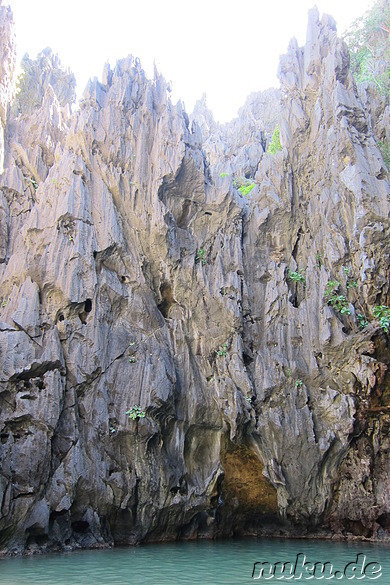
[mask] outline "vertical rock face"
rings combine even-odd
[[[251,209],[246,226],[244,245],[247,272],[257,266],[258,273],[248,287],[249,317],[247,340],[257,348],[250,365],[257,393],[258,426],[253,433],[267,461],[266,470],[273,484],[277,485],[280,510],[296,521],[323,522],[329,501],[337,488],[341,462],[348,451],[355,435],[365,432],[373,397],[382,393],[385,406],[387,358],[386,351],[377,352],[376,347],[382,337],[372,323],[362,331],[357,324],[356,313],[369,314],[371,306],[388,303],[388,202],[389,186],[383,161],[367,125],[365,114],[355,94],[348,68],[349,59],[345,46],[337,37],[332,21],[324,17],[320,23],[314,10],[310,15],[307,44],[302,50],[293,43],[281,61],[279,73],[283,98],[280,120],[281,138],[284,149],[271,160],[264,158],[256,176],[260,196]],[[345,300],[345,311],[332,309],[323,299],[328,281],[338,281]],[[372,510],[359,506],[359,513],[372,521]],[[301,279],[292,279],[299,272],[305,276]],[[352,498],[348,503],[353,509],[356,505]],[[375,487],[369,497],[375,501]]]
[[[0,0],[0,93],[0,172],[3,173],[4,153],[4,130],[6,125],[7,117],[8,107],[14,96],[15,88],[14,77],[16,54],[15,37],[13,29],[13,19],[11,10],[7,7],[2,6],[2,0]]]
[[[347,48],[337,37],[334,22],[312,10],[305,49],[292,42],[280,65],[281,91],[251,96],[237,120],[221,128],[200,102],[190,122],[180,103],[173,106],[167,96],[167,85],[159,73],[149,82],[137,59],[127,58],[105,69],[102,82],[91,81],[77,112],[71,113],[74,91],[73,77],[47,49],[35,61],[25,60],[25,78],[6,126],[7,139],[1,193],[0,413],[0,547],[3,552],[238,534],[332,534],[387,538],[389,525],[388,403],[389,399],[387,338],[369,308],[389,303],[389,185],[387,172],[349,72]],[[264,152],[275,122],[279,122],[283,149],[273,156]],[[246,199],[236,189],[244,180],[255,185]],[[327,304],[326,288],[345,300]],[[360,329],[358,313],[372,322]]]

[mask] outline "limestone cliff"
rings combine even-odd
[[[333,20],[311,11],[305,48],[292,42],[280,65],[281,90],[251,95],[237,119],[223,127],[215,123],[202,100],[190,120],[181,104],[170,103],[165,80],[157,73],[148,81],[137,59],[130,57],[105,68],[102,81],[90,81],[78,110],[72,113],[74,78],[47,49],[35,61],[25,60],[25,74],[18,97],[4,91],[0,97],[5,140],[0,206],[0,550],[13,552],[239,534],[309,534],[390,538],[390,505],[388,336],[372,313],[373,306],[389,305],[389,176],[374,137],[372,117],[353,84],[346,45],[338,38]],[[282,150],[273,155],[265,153],[275,122],[279,122]],[[1,35],[1,55],[12,55],[12,36]],[[3,66],[0,89],[11,85],[13,69]],[[1,7],[1,26],[5,27],[10,14]],[[245,198],[240,185],[254,186]]]

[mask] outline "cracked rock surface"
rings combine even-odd
[[[74,79],[49,49],[24,62],[25,75],[20,92],[13,96],[14,47],[11,12],[0,4],[0,122],[5,137],[0,142],[4,165],[0,183],[0,552],[7,553],[249,534],[390,539],[390,465],[389,461],[390,393],[388,337],[372,314],[374,305],[389,305],[389,179],[377,142],[385,135],[387,108],[379,101],[375,112],[368,107],[367,89],[359,95],[349,71],[349,56],[332,19],[310,11],[306,46],[301,49],[293,40],[279,65],[280,89],[251,95],[235,121],[220,127],[201,99],[190,119],[180,103],[171,104],[167,84],[159,73],[148,81],[138,60],[129,57],[104,70],[102,81],[90,81],[78,110],[73,111]],[[346,309],[342,312],[324,298],[329,281],[336,281]],[[282,149],[273,156],[266,152],[276,122],[279,126]],[[245,198],[238,189],[246,181],[255,186]],[[131,418],[127,413],[137,405],[145,416]],[[364,315],[369,324],[360,328],[358,315]]]

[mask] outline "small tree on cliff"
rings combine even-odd
[[[384,94],[389,101],[390,95],[390,9],[389,0],[378,0],[370,10],[363,16],[357,19],[345,33],[344,38],[349,48],[351,60],[351,70],[357,83],[368,82],[374,84],[382,94]]]

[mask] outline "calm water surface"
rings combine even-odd
[[[390,585],[390,547],[360,543],[340,543],[316,541],[239,539],[230,541],[208,541],[140,546],[136,548],[74,552],[67,554],[57,554],[24,558],[0,559],[0,585],[157,585],[192,584],[209,585],[298,582],[319,583],[377,583]],[[345,577],[329,579],[300,579],[282,580],[261,578],[256,580],[252,578],[253,564],[257,562],[295,561],[298,553],[303,553],[310,562],[331,562],[335,569],[343,570],[348,563],[355,561],[358,553],[366,555],[366,563],[375,561],[381,565],[382,576],[375,579],[366,578],[349,580]]]

